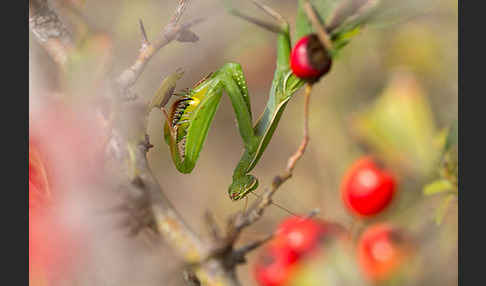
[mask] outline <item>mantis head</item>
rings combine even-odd
[[[230,198],[230,199],[235,201],[240,199],[244,197],[249,193],[256,189],[258,186],[258,179],[252,175],[246,175],[237,179],[233,180],[233,182],[230,186],[228,191]]]

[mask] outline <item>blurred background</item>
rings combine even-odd
[[[362,155],[372,154],[381,157],[399,177],[398,195],[386,212],[375,218],[362,222],[362,227],[377,221],[390,221],[415,233],[424,241],[422,251],[426,285],[457,285],[457,201],[453,200],[445,210],[441,225],[436,224],[437,210],[443,204],[444,195],[424,196],[423,187],[439,177],[440,155],[447,130],[458,117],[458,0],[389,1],[393,13],[370,24],[357,35],[334,62],[331,72],[317,83],[312,90],[310,113],[310,143],[305,154],[297,164],[292,179],[283,185],[274,198],[275,203],[296,214],[306,214],[317,207],[320,211],[317,217],[350,227],[355,219],[343,205],[340,195],[341,180],[348,167]],[[275,66],[276,35],[228,14],[219,0],[191,1],[181,21],[204,17],[204,21],[191,29],[200,37],[197,43],[173,42],[156,54],[134,87],[139,96],[150,98],[158,88],[163,78],[181,67],[186,72],[178,84],[178,89],[189,88],[200,79],[229,61],[241,63],[248,84],[253,115],[259,115],[265,106]],[[245,207],[245,200],[234,202],[229,200],[227,193],[233,170],[243,151],[242,142],[236,127],[234,113],[228,98],[223,97],[194,171],[189,175],[180,174],[173,165],[168,148],[163,139],[163,115],[153,110],[150,116],[149,131],[153,147],[149,153],[150,163],[161,185],[172,202],[195,231],[204,233],[202,216],[205,210],[212,210],[221,226],[230,214]],[[176,1],[160,0],[115,0],[87,1],[78,10],[95,35],[103,35],[93,41],[100,48],[91,52],[95,62],[107,61],[103,67],[109,73],[118,74],[133,62],[140,47],[139,19],[143,20],[149,39],[156,38],[174,12]],[[272,178],[284,169],[288,158],[298,148],[303,132],[303,98],[301,90],[292,98],[270,143],[260,162],[252,172],[260,181],[259,193],[271,184]],[[54,76],[56,68],[30,33],[29,52],[31,106],[38,95],[65,79]],[[290,213],[276,206],[271,206],[260,221],[243,233],[241,244],[266,236]],[[268,0],[264,3],[278,10],[294,27],[297,5],[296,0]],[[251,266],[257,254],[251,253],[247,264],[237,269],[243,285],[256,285],[251,274]],[[237,9],[262,19],[266,16],[246,1],[234,1]],[[77,78],[74,70],[69,85],[80,86],[90,80]],[[146,256],[140,255],[134,264],[148,263]],[[250,203],[256,197],[249,195]]]

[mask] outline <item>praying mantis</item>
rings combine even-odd
[[[244,151],[233,173],[232,182],[228,189],[230,199],[237,200],[243,198],[258,187],[258,179],[250,173],[260,160],[272,137],[278,125],[282,115],[290,99],[305,84],[309,82],[296,76],[292,71],[290,65],[291,44],[290,27],[286,20],[271,8],[253,0],[254,4],[277,21],[279,25],[272,25],[245,15],[230,8],[231,13],[255,24],[277,33],[277,54],[276,65],[267,103],[263,112],[254,125],[247,85],[240,63],[228,63],[216,71],[204,78],[187,91],[180,94],[178,99],[173,103],[169,111],[162,108],[166,117],[164,128],[164,138],[169,147],[172,159],[178,171],[182,173],[189,173],[194,169],[212,121],[223,93],[229,96],[235,113],[238,129],[244,144]],[[310,5],[308,1],[299,0],[296,33],[297,38],[313,33],[313,29],[319,29],[318,35],[325,35],[332,44],[325,45],[332,58],[336,57],[338,51],[347,44],[350,38],[365,21],[367,13],[359,12],[368,1],[348,0],[346,6],[336,0],[327,0],[324,6],[317,13],[315,8],[305,11],[305,5]],[[323,25],[322,17],[330,17],[323,28],[315,25]],[[347,11],[349,17],[343,16],[343,11]],[[351,4],[357,6],[349,10]],[[316,23],[317,18],[321,23]]]

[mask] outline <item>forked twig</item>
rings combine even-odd
[[[163,47],[170,43],[171,41],[176,40],[179,34],[189,30],[190,28],[203,20],[202,18],[195,19],[184,24],[179,23],[183,13],[187,6],[188,0],[179,0],[175,11],[168,24],[164,28],[161,34],[154,42],[150,42],[148,39],[145,28],[141,20],[140,21],[140,26],[142,37],[142,45],[137,58],[134,63],[120,74],[116,80],[116,83],[121,90],[123,95],[130,87],[134,85],[144,70],[147,64],[154,55]]]

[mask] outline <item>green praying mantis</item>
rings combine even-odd
[[[240,63],[228,63],[215,72],[204,78],[190,89],[180,95],[168,112],[162,106],[166,119],[164,130],[164,138],[169,147],[172,159],[178,171],[182,173],[189,173],[194,169],[212,121],[223,93],[229,96],[235,113],[238,129],[244,144],[244,152],[233,173],[232,182],[228,189],[229,197],[233,200],[238,200],[244,197],[258,187],[258,179],[250,173],[258,163],[270,141],[278,125],[282,115],[290,99],[306,82],[293,74],[289,64],[291,49],[291,41],[288,23],[276,11],[256,1],[252,2],[277,21],[279,25],[271,25],[263,22],[230,9],[233,14],[277,33],[277,54],[276,65],[267,103],[263,112],[254,125],[247,85]],[[355,9],[354,14],[348,12],[349,16],[344,18],[342,10],[350,6],[343,6],[341,2],[328,0],[324,6],[318,6],[314,16],[319,15],[322,24],[326,22],[324,30],[329,36],[333,44],[333,49],[329,52],[334,58],[337,53],[364,22],[366,13],[358,13],[360,9]],[[313,32],[313,24],[304,11],[304,5],[307,1],[299,0],[296,33],[297,38]],[[171,79],[174,87],[178,77]],[[322,17],[329,17],[328,21],[324,22]],[[350,0],[348,2],[362,2],[364,1]]]

